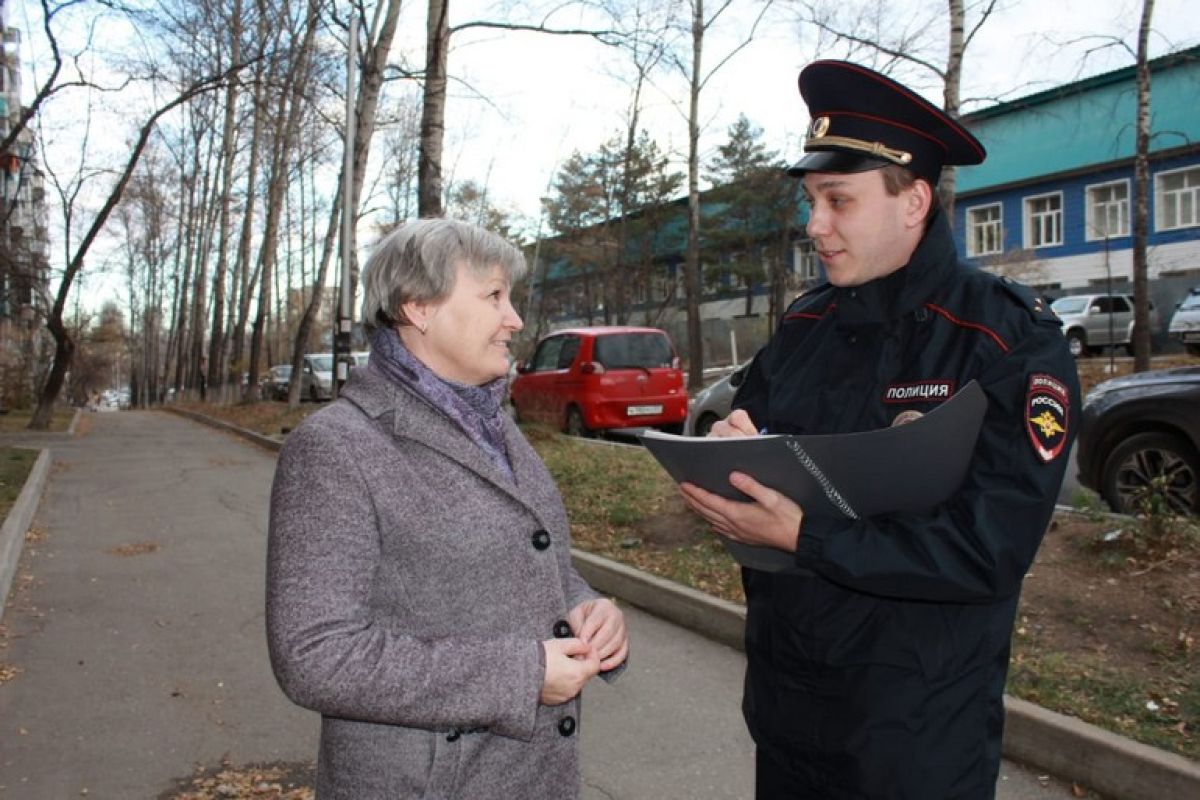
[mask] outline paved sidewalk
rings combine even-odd
[[[316,716],[291,705],[276,688],[267,663],[262,610],[267,503],[275,456],[232,436],[162,412],[123,412],[91,415],[91,431],[79,438],[46,437],[55,462],[35,525],[38,537],[27,545],[3,621],[9,632],[0,641],[0,662],[24,670],[0,687],[0,796],[29,800],[157,798],[200,765],[311,761],[318,731]],[[753,750],[739,717],[742,654],[631,608],[632,666],[615,686],[589,686],[581,729],[587,800],[751,798]],[[1006,763],[997,795],[1004,800],[1071,797],[1070,792]]]

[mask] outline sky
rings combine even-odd
[[[448,180],[471,179],[486,186],[492,202],[521,216],[527,238],[543,233],[539,198],[546,196],[556,171],[573,152],[591,153],[623,127],[630,89],[621,76],[629,71],[628,55],[585,38],[495,31],[468,31],[454,36],[449,63],[452,82],[447,108],[444,168]],[[996,10],[968,47],[962,91],[964,112],[1134,63],[1131,50],[1103,46],[1117,39],[1133,48],[1142,0],[999,0]],[[798,159],[808,117],[795,86],[802,65],[817,57],[843,57],[846,51],[831,47],[819,49],[814,32],[797,23],[791,3],[777,0],[752,41],[711,76],[701,96],[701,160],[710,158],[740,113],[762,128],[766,144],[787,160]],[[667,70],[655,76],[643,99],[643,125],[681,173],[686,171],[687,83],[680,73]],[[1200,16],[1194,12],[1194,0],[1156,0],[1151,56],[1200,44]],[[705,71],[724,59],[746,35],[761,0],[737,0],[705,41]],[[405,52],[410,63],[421,63],[424,33],[424,3],[405,3],[392,59]],[[518,10],[500,11],[496,0],[451,0],[451,26],[476,19],[530,20]],[[121,280],[93,267],[84,277],[78,293],[94,301],[121,294]],[[945,0],[887,0],[892,19],[919,20],[942,11]],[[893,75],[940,106],[940,80],[928,71],[909,69]],[[586,27],[590,21],[569,10],[549,20],[557,27]],[[15,8],[5,9],[10,23],[35,31],[38,24]],[[927,28],[939,45],[930,58],[944,62],[943,21]],[[68,141],[52,159],[78,158],[79,145]],[[117,152],[127,145],[129,131],[111,137]],[[364,258],[374,236],[361,230],[359,238]],[[26,33],[23,58],[30,61],[29,47],[36,38]],[[61,261],[61,244],[54,243],[51,262]],[[500,0],[511,8],[522,9],[522,0]],[[26,77],[24,93],[31,96],[33,81]],[[968,28],[978,18],[968,10]],[[98,125],[92,137],[108,134]],[[870,65],[868,54],[854,59]]]
[[[475,100],[460,89],[449,99],[447,131],[471,131],[469,136],[449,134],[446,167],[456,175],[487,182],[491,195],[535,220],[552,175],[574,149],[589,154],[622,126],[629,91],[613,76],[622,70],[622,55],[585,39],[509,33],[458,47],[451,52],[450,68],[490,101]],[[962,93],[965,112],[1133,63],[1132,50],[1102,46],[1114,37],[1135,47],[1141,0],[1002,0],[968,48]],[[802,65],[817,57],[843,57],[845,51],[816,49],[812,32],[801,29],[786,6],[779,6],[759,31],[758,36],[715,74],[701,96],[702,158],[710,157],[740,113],[762,128],[768,145],[788,159],[798,158],[808,117],[795,84]],[[648,129],[661,146],[673,153],[678,169],[686,169],[686,84],[677,76],[663,76],[648,94],[645,112]],[[1157,0],[1150,54],[1157,55],[1200,43],[1200,19],[1193,0]],[[744,10],[706,42],[706,63],[713,64],[727,53],[749,21]],[[941,106],[941,85],[930,71],[911,70],[895,76]],[[889,7],[914,18],[945,6],[945,2],[894,0]],[[470,2],[452,5],[452,24],[470,18]],[[976,19],[968,12],[968,27]]]

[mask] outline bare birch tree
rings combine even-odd
[[[705,70],[703,63],[705,37],[733,4],[733,0],[719,0],[715,11],[706,16],[704,0],[689,0],[690,13],[690,59],[677,58],[677,65],[688,81],[688,229],[684,268],[684,278],[688,348],[688,390],[693,393],[703,388],[704,355],[700,311],[701,290],[700,239],[700,155],[699,151],[700,123],[700,95],[707,82],[741,50],[751,42],[760,23],[771,5],[771,0],[763,2],[746,37],[721,57],[711,69]]]
[[[1148,291],[1148,263],[1147,255],[1150,181],[1149,170],[1151,80],[1148,47],[1154,4],[1154,0],[1144,0],[1138,32],[1136,58],[1137,108],[1136,114],[1133,240],[1133,284],[1135,307],[1133,344],[1134,348],[1134,370],[1139,372],[1150,369],[1151,343]]]

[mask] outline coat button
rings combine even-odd
[[[452,743],[456,741],[460,738],[461,734],[459,730],[455,728],[450,730],[446,737],[446,741]]]
[[[553,635],[557,638],[569,638],[572,633],[569,623],[565,620],[558,620],[553,627]]]
[[[549,533],[543,529],[535,532],[532,536],[531,541],[534,548],[539,551],[543,551],[550,547],[551,541]]]
[[[558,731],[562,736],[567,737],[572,736],[576,729],[576,722],[573,716],[568,716],[561,719],[557,725]]]

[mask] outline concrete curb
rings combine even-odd
[[[230,432],[259,446],[277,453],[283,445],[280,441],[237,426],[219,419],[185,409],[168,406],[164,406],[160,409],[206,425]]]
[[[1005,757],[1080,784],[1115,800],[1158,800],[1200,796],[1200,763],[1125,738],[1090,724],[1005,695],[1006,720],[1003,750]],[[742,650],[746,608],[601,556],[572,548],[573,561],[578,571],[596,590],[616,597],[661,618],[738,650]],[[234,433],[268,449],[278,451],[282,443],[198,413],[175,408],[169,411]]]
[[[602,593],[611,595],[647,611],[653,615],[698,633],[706,637],[740,651],[744,649],[743,635],[746,611],[744,606],[727,601],[660,577],[652,575],[607,558],[573,548],[572,555],[575,568],[593,588]]]
[[[25,538],[39,503],[47,478],[51,461],[50,450],[42,449],[29,474],[22,490],[0,528],[0,618],[2,618],[12,580],[15,575]]]
[[[1133,741],[1072,717],[1066,716],[1006,695],[1005,755],[1016,761],[1034,765],[1054,775],[1072,780],[1096,790],[1106,797],[1122,800],[1161,800],[1165,798],[1200,798],[1200,764],[1180,756]]]

